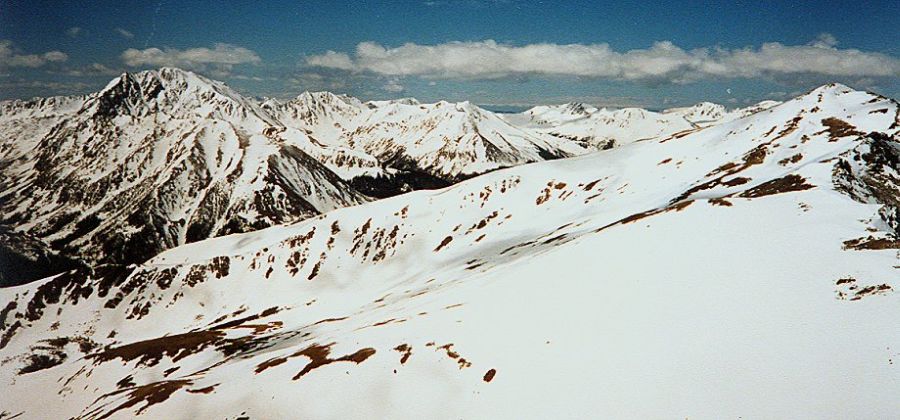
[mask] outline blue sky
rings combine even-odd
[[[15,2],[0,0],[0,99],[89,92],[98,89],[118,73],[170,65],[187,68],[226,82],[246,95],[290,97],[306,90],[329,90],[370,99],[411,96],[424,100],[471,100],[479,104],[520,105],[578,100],[600,105],[666,107],[709,100],[736,106],[769,98],[782,99],[830,80],[900,98],[900,6],[897,1],[743,2],[624,2],[443,0],[421,1],[327,1],[132,2],[124,1],[60,2],[39,1]]]

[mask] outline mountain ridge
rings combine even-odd
[[[82,97],[80,106],[68,106],[65,111],[46,118],[25,119],[0,117],[0,128],[4,135],[0,158],[3,163],[0,188],[1,223],[43,239],[64,256],[94,263],[138,263],[166,248],[214,235],[238,232],[315,215],[339,206],[360,203],[367,200],[317,161],[295,147],[263,136],[261,132],[273,122],[254,105],[223,86],[187,72],[166,69],[119,76],[98,93]],[[248,128],[258,129],[257,133],[246,132]]]
[[[200,417],[512,417],[671,416],[888,416],[895,411],[900,371],[891,363],[900,335],[888,320],[900,315],[895,289],[900,183],[900,106],[893,100],[831,84],[765,110],[718,124],[622,145],[596,153],[496,170],[436,191],[419,191],[332,211],[302,221],[171,248],[136,267],[75,270],[28,285],[0,290],[8,304],[0,314],[0,381],[8,384],[9,412],[38,417],[126,417],[138,414],[167,418],[189,410]],[[24,397],[40,391],[57,394],[40,402]]]

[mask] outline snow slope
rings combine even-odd
[[[7,307],[0,311],[1,411],[26,418],[127,418],[139,413],[154,418],[648,418],[888,418],[900,410],[899,332],[891,321],[900,316],[896,293],[900,223],[900,109],[895,101],[833,84],[764,111],[695,132],[634,143],[589,155],[498,170],[438,191],[420,191],[359,206],[338,209],[306,221],[184,245],[164,252],[139,267],[77,270],[30,285],[0,290]]]

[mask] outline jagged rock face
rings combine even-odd
[[[81,267],[82,265],[79,261],[67,258],[59,255],[48,247],[44,242],[23,232],[15,231],[7,227],[0,226],[0,269],[0,288],[20,285],[38,279],[49,277],[63,272]]]
[[[37,102],[17,102],[6,104],[0,119],[0,222],[46,241],[61,255],[91,263],[139,263],[165,249],[210,237],[253,230],[277,224],[293,222],[340,207],[361,203],[367,200],[328,169],[296,147],[262,135],[264,130],[278,124],[260,109],[225,86],[179,70],[167,69],[120,76],[100,92],[83,98],[71,98],[48,105]]]
[[[570,417],[781,416],[890,417],[895,411],[900,379],[893,363],[900,336],[892,321],[898,317],[896,209],[900,108],[896,102],[839,86],[828,86],[759,113],[693,132],[628,144],[600,153],[496,171],[436,192],[422,191],[336,211],[296,224],[174,247],[138,267],[80,269],[24,287],[0,290],[0,354],[5,412],[26,417],[177,417],[188,410],[196,417],[259,417],[514,418],[558,416],[562,406]],[[28,398],[55,391],[54,399]]]
[[[881,132],[867,133],[865,139],[856,147],[842,154],[834,168],[833,175],[834,185],[836,189],[863,203],[880,205],[879,214],[886,230],[896,239],[900,239],[900,144],[895,134],[893,138]]]

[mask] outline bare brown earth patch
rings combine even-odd
[[[322,366],[337,362],[352,362],[357,364],[361,363],[376,353],[375,349],[371,348],[363,348],[351,354],[332,359],[329,357],[333,343],[325,345],[313,344],[304,349],[287,356],[270,359],[259,364],[255,369],[255,373],[259,374],[269,368],[283,364],[289,359],[301,356],[306,357],[310,360],[305,367],[291,379],[297,380],[311,371]]]
[[[813,185],[807,184],[805,178],[795,174],[791,174],[783,177],[765,182],[739,194],[740,197],[749,198],[755,198],[782,193],[806,190],[816,187]]]
[[[787,124],[783,130],[778,133],[778,135],[772,140],[776,140],[782,138],[783,138],[796,130],[799,126],[799,122],[802,121],[802,111],[800,115],[796,116]]]
[[[560,190],[565,188],[567,184],[563,182],[554,183],[554,181],[549,181],[546,186],[542,191],[540,195],[535,199],[536,205],[540,205],[550,200],[553,190]]]
[[[700,130],[700,128],[690,128],[692,129],[687,129],[673,134],[668,137],[661,140],[660,143],[664,143],[671,140],[676,139],[678,139]]]
[[[265,361],[257,365],[255,369],[255,373],[258,374],[268,369],[269,368],[277,366],[282,364],[287,361],[287,357],[280,357],[278,358],[273,358]]]
[[[412,347],[407,344],[402,344],[394,348],[394,350],[400,352],[401,356],[400,363],[405,364],[407,360],[408,360],[412,353]]]
[[[216,330],[207,330],[173,335],[137,342],[116,347],[111,347],[86,357],[94,360],[96,364],[107,362],[118,358],[126,362],[136,360],[141,364],[152,366],[157,364],[165,356],[170,357],[175,362],[203,350],[207,347],[219,343],[225,336],[225,332]]]
[[[599,228],[593,232],[598,233],[613,226],[624,224],[632,223],[651,216],[671,211],[681,211],[689,206],[694,202],[690,200],[684,201],[662,208],[655,209],[633,214]]]
[[[873,295],[881,295],[886,294],[892,291],[891,285],[883,284],[878,285],[870,285],[858,290],[850,300],[853,301],[859,300],[865,297]]]
[[[493,369],[489,369],[484,375],[483,378],[484,382],[488,382],[488,383],[492,381],[496,374],[496,369],[491,368]]]
[[[670,203],[674,203],[688,199],[693,194],[700,191],[711,189],[720,185],[731,187],[744,184],[750,181],[750,178],[740,177],[736,177],[728,181],[724,181],[725,177],[739,173],[755,165],[763,164],[768,153],[768,146],[771,141],[758,146],[748,152],[742,157],[743,163],[730,162],[722,165],[707,174],[708,177],[723,174],[715,178],[697,185],[689,189],[677,197],[671,200]]]
[[[884,238],[878,238],[871,236],[863,238],[860,238],[849,240],[843,242],[843,250],[872,250],[895,249],[900,249],[900,239],[892,238],[888,237]]]
[[[691,188],[672,200],[673,203],[685,200],[695,193],[701,191],[711,189],[721,185],[728,187],[732,187],[745,184],[751,181],[751,178],[741,177],[735,177],[729,180],[725,181],[723,179],[727,174],[710,181],[702,183]]]
[[[127,363],[133,361],[148,366],[153,366],[159,363],[163,357],[169,357],[174,362],[203,351],[207,348],[213,347],[224,354],[230,354],[249,349],[260,343],[255,343],[252,336],[233,338],[226,338],[225,329],[250,328],[256,333],[264,332],[274,328],[280,328],[281,323],[277,321],[265,324],[246,324],[247,322],[271,315],[279,311],[278,307],[272,307],[258,314],[226,322],[213,326],[209,329],[165,336],[131,343],[118,346],[109,346],[98,352],[84,356],[98,364],[117,359]]]
[[[436,351],[440,350],[444,350],[449,358],[456,360],[459,366],[459,369],[470,367],[472,364],[464,358],[458,353],[452,349],[453,345],[452,342],[444,345],[440,346],[435,349]]]
[[[732,170],[733,169],[739,166],[738,165],[738,164],[734,162],[728,162],[718,167],[705,176],[710,177],[723,172]]]
[[[782,166],[786,166],[789,164],[795,163],[799,162],[803,158],[802,154],[798,153],[797,154],[781,160],[777,163]]]
[[[829,133],[830,141],[835,141],[842,137],[854,135],[863,135],[863,133],[856,130],[856,127],[842,120],[832,117],[822,119],[821,123],[826,127],[826,131]]]
[[[761,164],[763,163],[768,152],[767,148],[767,144],[763,144],[753,149],[743,156],[744,164],[738,171],[745,169],[751,166]],[[736,172],[732,172],[732,174]]]
[[[442,241],[434,250],[434,252],[438,252],[439,251],[447,245],[453,240],[453,236],[446,236]]]
[[[372,348],[363,348],[351,354],[332,359],[333,358],[329,358],[332,344],[323,346],[315,344],[288,357],[306,356],[311,361],[299,372],[291,379],[297,380],[313,370],[326,365],[337,362],[352,362],[356,364],[360,364],[376,353],[376,350]]]
[[[318,274],[324,259],[320,257],[320,259],[313,267],[310,273],[307,278],[307,280],[313,280]],[[323,251],[322,256],[326,255]]]
[[[185,390],[189,393],[209,394],[213,392],[216,387],[219,385],[217,383],[216,385],[212,385],[204,388],[195,389],[191,389]]]
[[[56,338],[42,340],[36,345],[30,347],[31,352],[26,358],[26,365],[21,368],[17,373],[21,375],[35,372],[57,366],[63,363],[68,357],[65,347],[69,344],[76,344],[79,351],[85,354],[89,353],[99,345],[95,342],[85,337],[58,337]]]
[[[478,222],[474,224],[466,231],[466,235],[475,231],[485,228],[491,221],[499,216],[499,211],[494,211]]]
[[[145,404],[137,410],[136,415],[142,414],[145,410],[151,406],[168,400],[175,392],[184,387],[191,385],[194,382],[190,380],[170,380],[151,383],[105,395],[104,397],[112,396],[127,392],[128,394],[126,401],[100,416],[96,417],[99,413],[95,411],[88,414],[90,418],[95,418],[99,420],[108,418],[120,411],[133,407],[142,402]]]
[[[714,198],[709,200],[710,203],[717,206],[729,207],[733,205],[732,203],[728,201],[724,198]]]
[[[377,322],[371,325],[372,327],[376,327],[385,325],[398,321],[396,318],[391,318],[386,320],[378,322]]]
[[[602,179],[598,179],[593,181],[592,181],[582,187],[584,191],[589,191],[593,189]]]
[[[836,285],[848,284],[852,283],[856,281],[854,278],[850,277],[845,277],[847,278],[842,278],[836,281]]]
[[[327,323],[336,322],[342,321],[348,319],[348,317],[332,317],[334,318],[329,318],[323,319],[312,324],[313,325],[318,325]]]
[[[887,284],[878,284],[861,287],[855,278],[851,277],[845,277],[835,281],[836,291],[836,296],[838,300],[844,300],[857,301],[869,296],[876,295],[881,295],[889,293],[893,291],[892,287]]]

